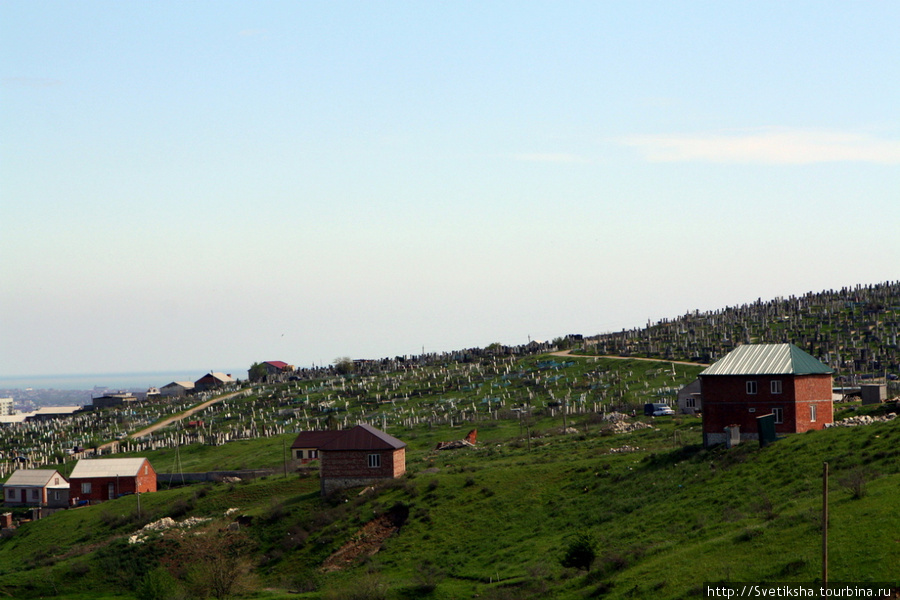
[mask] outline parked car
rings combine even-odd
[[[644,412],[645,416],[667,416],[674,415],[675,411],[665,403],[648,403],[644,405]]]

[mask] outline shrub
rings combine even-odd
[[[176,600],[182,597],[181,589],[176,579],[166,570],[162,568],[156,568],[146,574],[136,589],[136,596],[138,600]]]
[[[843,488],[850,492],[852,499],[861,499],[867,495],[867,483],[869,476],[865,469],[857,468],[852,470],[837,481]]]
[[[561,566],[568,568],[575,568],[585,570],[589,570],[591,565],[596,557],[595,543],[592,537],[585,533],[580,533],[575,536],[567,546],[560,561]]]

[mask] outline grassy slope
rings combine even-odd
[[[260,588],[308,589],[301,597],[347,597],[375,576],[388,587],[387,597],[482,598],[689,597],[707,581],[813,581],[820,573],[821,463],[827,460],[831,467],[831,580],[888,581],[895,577],[900,513],[896,509],[900,477],[900,422],[795,435],[762,450],[750,444],[727,452],[700,448],[700,420],[686,417],[653,420],[656,429],[611,436],[584,416],[572,419],[579,434],[556,434],[562,419],[539,418],[533,427],[545,434],[528,445],[515,421],[480,422],[478,451],[431,452],[436,441],[461,438],[470,425],[455,428],[419,426],[411,430],[390,430],[408,442],[408,477],[374,494],[326,504],[319,498],[317,478],[276,477],[235,485],[190,486],[142,496],[142,516],[137,517],[135,496],[63,513],[24,527],[18,536],[0,543],[0,590],[14,597],[49,596],[71,597],[78,586],[92,589],[90,597],[134,597],[124,590],[129,582],[110,576],[110,548],[127,555],[113,539],[133,533],[142,523],[165,515],[215,517],[216,527],[225,526],[224,510],[233,507],[256,518],[247,533],[253,540]],[[389,539],[381,552],[350,571],[323,575],[314,567],[353,536],[362,524],[399,501],[409,507],[410,518],[399,534]],[[184,471],[280,465],[285,436],[212,447],[188,447],[179,451]],[[598,559],[589,573],[561,568],[558,558],[574,533],[587,532],[598,541]],[[855,500],[839,481],[863,468],[870,481],[867,495]],[[170,450],[147,454],[162,473],[175,457]],[[628,444],[642,449],[618,455],[609,450]],[[270,592],[267,597],[298,597]]]

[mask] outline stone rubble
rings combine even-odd
[[[131,544],[142,543],[148,537],[151,532],[159,531],[163,531],[174,528],[187,529],[211,520],[210,518],[189,517],[180,523],[169,517],[165,517],[146,525],[135,534],[129,537],[128,542]]]
[[[635,421],[630,423],[625,421],[613,421],[610,430],[614,433],[628,433],[643,429],[652,428],[652,425],[639,421]]]
[[[869,425],[873,423],[884,422],[888,422],[897,418],[897,414],[892,412],[882,416],[877,416],[861,415],[849,417],[845,419],[828,424],[826,424],[826,427],[850,427],[864,425]]]
[[[610,448],[609,453],[625,453],[639,451],[640,448],[632,446],[626,444],[618,448]]]

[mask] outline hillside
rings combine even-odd
[[[793,343],[835,369],[839,375],[851,379],[863,376],[883,376],[885,372],[897,374],[900,369],[900,282],[886,282],[880,284],[851,287],[765,301],[759,298],[756,302],[707,312],[693,311],[672,319],[665,319],[645,327],[594,336],[585,341],[586,352],[593,354],[629,355],[712,363],[741,343]]]
[[[702,448],[699,417],[618,418],[648,401],[668,401],[704,367],[675,360],[720,352],[732,342],[738,320],[751,341],[783,341],[756,325],[756,317],[783,310],[779,334],[794,342],[846,339],[839,347],[843,372],[857,376],[874,374],[845,359],[844,349],[865,342],[867,365],[896,372],[897,285],[886,284],[853,291],[863,304],[853,305],[846,292],[792,299],[787,303],[804,310],[787,314],[785,300],[683,318],[644,329],[586,339],[570,356],[501,347],[358,364],[353,372],[317,371],[301,380],[248,385],[191,418],[203,421],[193,429],[178,421],[144,438],[118,441],[120,456],[147,456],[160,473],[269,468],[273,474],[257,480],[163,488],[158,492],[58,513],[20,527],[14,536],[0,540],[0,595],[18,598],[166,598],[233,597],[336,599],[341,598],[698,598],[704,582],[814,582],[821,574],[821,463],[830,465],[830,580],[896,584],[900,523],[896,500],[900,486],[900,420],[793,435],[764,449],[748,444],[729,450]],[[285,451],[299,430],[350,425],[367,422],[407,442],[407,476],[361,495],[356,489],[322,500],[316,473],[285,461]],[[59,449],[73,445],[100,444],[190,408],[191,400],[150,403],[129,412],[108,410],[66,421],[2,430],[5,456],[23,455],[68,473],[74,463]],[[186,534],[177,529],[147,534],[143,543],[129,544],[126,538],[163,517],[203,519]],[[836,418],[896,411],[894,404],[866,408],[851,403],[836,405]],[[478,429],[478,447],[437,452],[437,442],[461,439],[472,428]],[[821,298],[828,298],[828,325],[815,326]],[[623,360],[588,355],[599,350],[633,355]],[[540,349],[557,350],[577,340],[568,336]]]
[[[403,436],[410,443],[407,477],[361,497],[354,491],[326,501],[319,498],[316,476],[279,475],[241,483],[186,486],[143,496],[139,515],[135,496],[61,513],[29,525],[0,545],[0,589],[12,597],[98,598],[164,597],[141,595],[156,579],[161,588],[182,589],[192,598],[214,590],[215,573],[206,572],[202,560],[222,560],[218,567],[234,573],[261,598],[472,598],[695,597],[701,583],[711,581],[813,581],[820,575],[821,463],[827,460],[831,469],[831,572],[833,581],[892,581],[896,576],[897,533],[900,529],[896,500],[900,478],[900,421],[793,436],[763,450],[749,444],[729,451],[699,447],[699,423],[695,418],[655,419],[652,427],[620,435],[594,418],[573,419],[576,434],[560,434],[555,420],[536,419],[530,441],[511,423],[482,423],[478,450],[433,452],[435,440],[459,438],[463,429],[416,427]],[[343,570],[326,572],[318,567],[347,543],[364,545],[363,526],[386,514],[399,515],[402,525],[374,556],[355,559]],[[213,518],[196,529],[203,535],[156,534],[142,544],[129,544],[123,539],[162,516]],[[564,551],[583,533],[596,543],[597,556],[589,571],[561,566]],[[234,518],[224,514],[234,508],[254,521],[237,532],[221,533]],[[277,459],[281,440],[274,437],[266,452]]]

